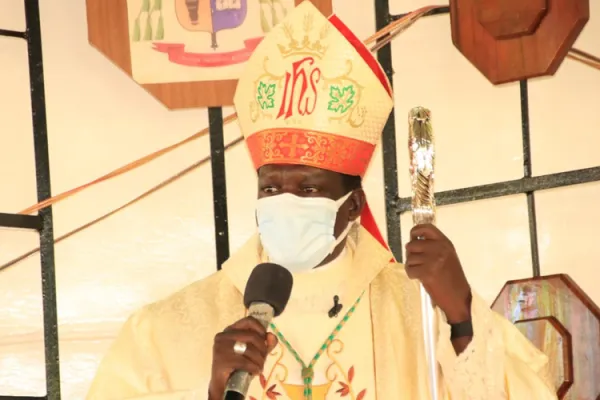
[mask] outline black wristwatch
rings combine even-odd
[[[451,331],[450,338],[452,340],[463,337],[468,337],[473,336],[473,328],[471,320],[467,320],[462,322],[454,324],[450,324]]]

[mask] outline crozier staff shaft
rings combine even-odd
[[[431,114],[428,109],[421,107],[415,107],[409,113],[409,144],[410,173],[412,193],[412,216],[414,225],[435,223],[434,174],[435,155],[433,129],[431,123]],[[427,359],[430,384],[432,394],[431,399],[438,400],[438,375],[437,362],[435,354],[435,337],[436,317],[430,297],[421,284],[421,298],[422,320],[424,336],[424,342]]]

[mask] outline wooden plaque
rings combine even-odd
[[[501,84],[541,76],[554,74],[568,53],[589,19],[589,0],[450,0],[452,40],[457,49],[493,84]]]
[[[284,17],[287,12],[303,0],[87,0],[88,37],[90,44],[102,53],[169,109],[227,106],[233,105],[233,99],[238,77],[246,61],[263,36]],[[325,16],[332,15],[332,0],[311,0]]]
[[[551,375],[559,399],[572,400],[586,399],[593,400],[600,399],[600,333],[600,308],[566,275],[560,274],[507,282],[491,307],[514,323],[529,340],[548,356]]]

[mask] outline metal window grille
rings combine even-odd
[[[520,179],[451,190],[436,193],[436,202],[438,206],[462,203],[485,199],[521,194],[526,194],[531,248],[532,270],[532,276],[540,276],[540,267],[537,232],[537,222],[535,204],[535,191],[592,182],[600,180],[600,166],[532,177],[532,170],[530,137],[528,82],[524,79],[520,84],[521,125],[523,164],[523,177]],[[398,261],[402,259],[402,254],[400,214],[410,210],[411,204],[411,197],[400,198],[397,183],[398,172],[396,152],[396,135],[393,116],[388,122],[384,130],[382,140],[386,209],[387,229],[390,247]],[[389,0],[375,0],[377,30],[382,28],[403,15],[391,15],[389,11]],[[386,46],[378,53],[378,58],[390,80],[392,72],[392,56],[390,46]],[[449,14],[449,6],[431,11],[428,15]]]
[[[40,248],[43,309],[44,342],[45,352],[46,385],[47,395],[43,397],[30,397],[0,396],[0,399],[11,399],[30,400],[37,399],[60,400],[59,349],[58,340],[56,292],[54,252],[54,242],[52,208],[48,207],[40,211],[38,215],[23,215],[0,213],[0,226],[5,227],[37,230],[39,234]],[[40,16],[38,0],[24,0],[26,24],[26,30],[22,32],[0,29],[0,36],[26,40],[27,46],[31,101],[31,109],[36,170],[37,200],[42,201],[51,197],[50,176],[45,98]]]
[[[524,193],[527,197],[533,276],[540,276],[540,269],[538,252],[535,205],[535,191],[596,181],[600,181],[600,166],[584,169],[533,177],[531,171],[529,114],[527,81],[521,81],[520,86],[524,172],[521,179],[445,191],[436,194],[437,205],[441,206]],[[43,397],[21,397],[0,395],[0,399],[23,400],[60,400],[60,383],[53,228],[52,207],[47,207],[34,216],[0,213],[0,227],[30,229],[39,231],[42,279],[44,337],[47,395]],[[36,171],[37,196],[39,202],[51,197],[48,147],[40,16],[38,0],[24,0],[27,29],[23,32],[0,29],[0,36],[22,39],[27,42]],[[217,270],[229,256],[229,231],[228,226],[224,140],[221,108],[209,108],[210,138]],[[410,210],[410,198],[400,198],[397,180],[398,173],[396,143],[395,118],[393,112],[384,129],[382,139],[387,234],[392,251],[398,260],[402,259],[400,214]],[[390,15],[389,0],[374,0],[376,13],[376,25],[379,30],[402,15]],[[378,59],[388,77],[392,82],[392,50],[388,44],[378,52]],[[448,13],[449,8],[436,10],[428,15]]]

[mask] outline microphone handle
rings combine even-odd
[[[235,370],[228,380],[227,383],[224,394],[224,400],[244,400],[248,391],[250,385],[254,377],[248,372],[240,370]],[[274,317],[274,310],[272,306],[266,303],[252,303],[248,310],[248,315],[258,320],[265,329],[267,328]]]

